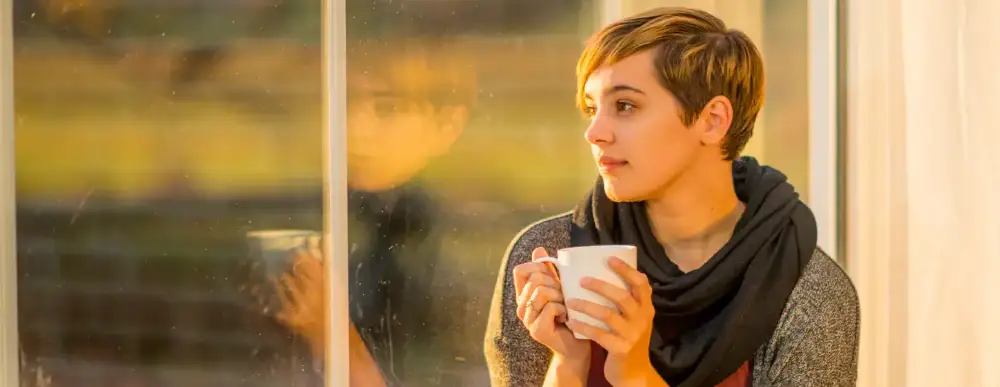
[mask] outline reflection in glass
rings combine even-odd
[[[25,382],[54,386],[310,386],[322,384],[320,364],[309,345],[309,336],[266,296],[267,289],[282,289],[272,277],[292,269],[292,257],[275,249],[264,255],[247,240],[248,232],[281,229],[316,230],[322,229],[320,1],[123,1],[15,0],[15,76],[19,318]],[[261,274],[264,256],[272,257],[276,271]]]

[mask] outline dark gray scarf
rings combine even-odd
[[[626,244],[638,246],[638,268],[648,276],[654,291],[653,300],[656,311],[650,347],[650,356],[653,366],[670,385],[679,387],[714,386],[738,370],[771,337],[790,294],[817,245],[817,226],[813,215],[781,172],[769,167],[762,167],[754,158],[744,157],[733,162],[733,175],[737,196],[747,205],[730,241],[699,269],[685,274],[668,258],[652,232],[644,203],[614,203],[606,196],[601,179],[574,212],[571,233],[572,246]]]

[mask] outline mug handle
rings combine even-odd
[[[544,263],[554,275],[557,280],[561,280],[559,274],[557,265],[558,261],[557,258],[551,257],[539,257],[541,258],[534,259],[533,262]]]

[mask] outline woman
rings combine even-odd
[[[859,315],[857,295],[847,275],[817,247],[816,220],[781,172],[739,155],[750,136],[763,100],[763,64],[758,51],[744,33],[727,29],[723,22],[706,12],[680,8],[664,8],[631,17],[605,27],[591,38],[577,66],[578,102],[590,122],[585,134],[601,175],[584,201],[571,213],[538,222],[517,235],[508,252],[497,284],[486,340],[486,353],[494,386],[748,386],[852,386],[856,378]],[[593,303],[563,299],[555,270],[533,260],[565,247],[597,244],[630,244],[638,247],[638,271],[612,259],[612,266],[630,286],[626,291],[598,280],[584,279],[581,285],[616,302],[620,313]],[[567,308],[587,314],[608,325],[608,332],[568,318]],[[574,339],[573,331],[592,337],[592,341]]]

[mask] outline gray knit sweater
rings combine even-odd
[[[776,329],[770,338],[756,353],[752,362],[752,386],[830,387],[853,386],[856,382],[859,333],[859,303],[856,291],[849,277],[828,255],[817,249],[788,300]],[[565,214],[534,223],[520,233],[511,244],[502,263],[492,302],[485,340],[485,354],[494,387],[522,387],[541,386],[551,355],[549,350],[533,340],[516,316],[516,303],[512,271],[515,266],[531,260],[531,251],[537,247],[544,247],[552,251],[570,246],[570,214]]]

